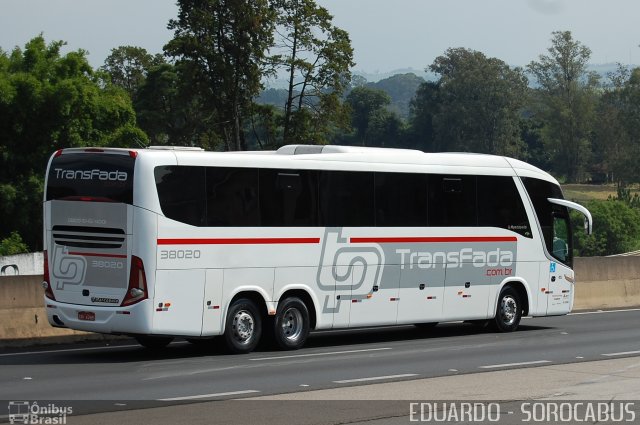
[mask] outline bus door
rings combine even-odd
[[[548,276],[547,287],[544,294],[547,295],[547,314],[564,314],[570,311],[572,307],[574,295],[574,273],[571,267],[573,261],[572,250],[572,237],[569,216],[567,208],[555,204],[552,209],[552,224],[549,237],[551,242],[548,246],[551,251],[552,260],[549,264],[547,274]]]

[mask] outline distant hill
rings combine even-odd
[[[388,72],[380,73],[373,73],[362,71],[354,71],[353,74],[362,77],[366,80],[366,86],[382,90],[389,94],[392,100],[390,110],[397,112],[402,118],[408,118],[410,111],[410,103],[420,85],[426,81],[433,81],[437,79],[435,74],[411,68],[404,68]],[[286,83],[285,79],[273,79],[265,82],[268,88],[262,92],[258,99],[258,103],[269,104],[283,108],[287,98]],[[588,65],[588,70],[597,72],[601,77],[603,83],[607,84],[607,74],[617,71],[618,66],[614,63]],[[530,86],[535,87],[534,83],[530,81]],[[638,65],[629,65],[633,68]]]
[[[408,67],[410,68],[403,68],[397,69],[387,72],[369,72],[361,70],[354,70],[352,74],[357,75],[364,77],[368,82],[377,82],[384,79],[397,75],[408,74],[413,74],[424,79],[425,80],[432,81],[436,79],[436,75],[430,72],[426,72],[424,69],[418,70]]]
[[[394,75],[376,82],[370,82],[365,85],[368,87],[383,90],[391,97],[391,102],[390,109],[394,111],[404,118],[408,118],[410,111],[410,103],[420,85],[425,82],[425,78],[412,73]]]

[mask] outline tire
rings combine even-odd
[[[173,341],[173,337],[148,336],[138,336],[135,338],[139,344],[148,349],[153,350],[160,350],[165,348]]]
[[[501,332],[513,332],[518,328],[522,315],[522,306],[519,295],[516,290],[510,287],[507,287],[502,290],[498,299],[496,314],[494,321],[495,329]]]
[[[228,350],[233,353],[241,354],[248,353],[254,350],[258,344],[260,340],[262,332],[262,318],[256,305],[252,300],[242,298],[237,300],[231,304],[227,316],[224,337]]]
[[[310,331],[310,321],[308,309],[305,303],[300,298],[292,297],[279,302],[277,311],[273,325],[273,337],[278,347],[283,350],[296,350],[302,347],[306,341]]]
[[[428,322],[426,323],[415,323],[414,326],[420,330],[424,331],[432,329],[439,324],[437,323],[439,322]]]

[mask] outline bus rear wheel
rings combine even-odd
[[[274,322],[274,339],[279,348],[286,350],[295,350],[301,348],[304,344],[310,332],[310,318],[307,306],[302,300],[296,297],[291,297],[284,300],[279,303],[278,308]]]
[[[251,352],[255,349],[260,340],[262,332],[262,319],[256,304],[251,300],[242,298],[235,301],[230,306],[226,321],[224,336],[227,347],[232,353],[242,354]]]
[[[516,290],[510,287],[507,287],[502,290],[498,299],[497,309],[494,324],[496,329],[501,332],[510,332],[514,331],[518,328],[522,315],[522,306],[519,295]]]
[[[148,349],[153,350],[157,350],[162,349],[169,345],[173,341],[172,337],[147,336],[138,336],[135,338],[139,344]]]

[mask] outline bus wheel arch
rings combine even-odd
[[[523,312],[522,313],[523,317],[529,314],[530,308],[530,291],[527,284],[523,281],[519,280],[506,280],[501,286],[496,299],[496,303],[498,302],[500,293],[507,287],[511,287],[517,292],[521,302]]]

